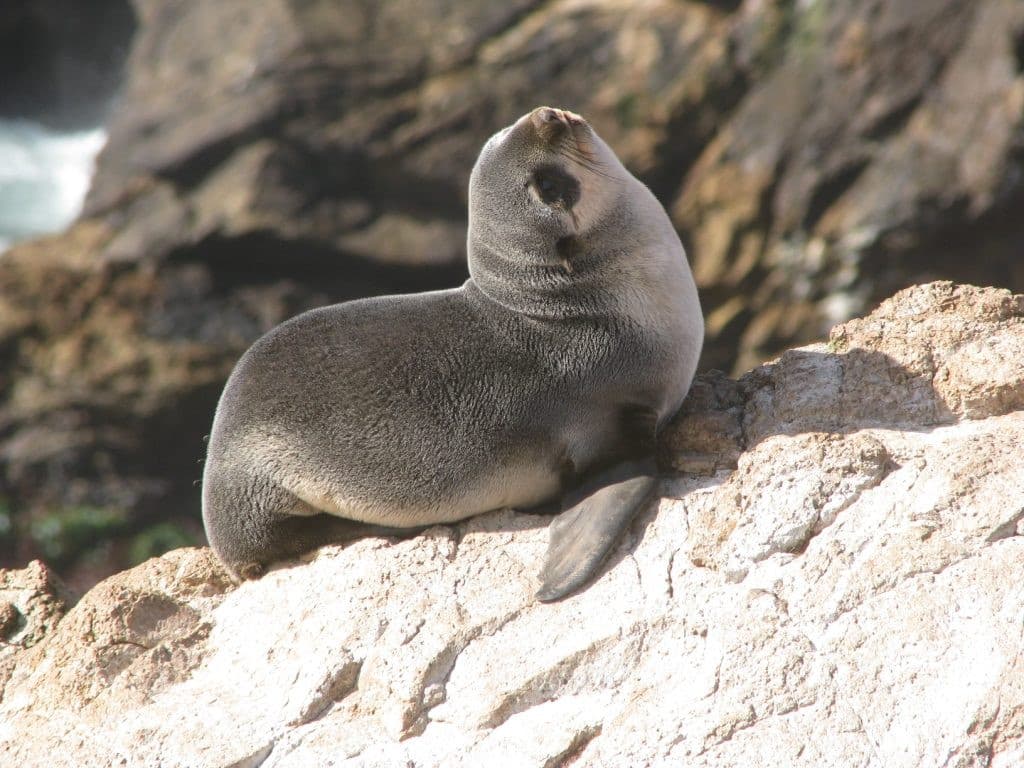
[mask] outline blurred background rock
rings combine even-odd
[[[567,107],[584,114],[667,206],[687,247],[702,293],[708,328],[703,367],[741,372],[789,346],[822,337],[833,323],[864,313],[899,287],[939,277],[1024,291],[1024,6],[1020,0],[654,0],[350,2],[342,0],[8,0],[0,13],[0,236],[14,241],[44,229],[64,231],[13,245],[0,260],[0,567],[42,555],[77,588],[169,547],[202,542],[198,484],[206,434],[223,380],[246,345],[271,326],[308,307],[367,295],[455,286],[464,279],[466,182],[479,147],[491,133],[540,103]],[[75,222],[93,156],[106,136],[83,207]]]

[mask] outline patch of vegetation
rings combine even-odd
[[[626,94],[619,99],[615,106],[615,111],[618,122],[623,128],[630,129],[635,127],[640,119],[638,97],[634,94]]]
[[[823,34],[828,15],[829,8],[826,0],[813,0],[806,4],[795,4],[790,7],[791,16],[787,26],[791,30],[789,34],[789,47],[798,58],[811,58],[824,44]]]
[[[43,516],[33,518],[28,524],[27,534],[48,562],[58,567],[71,561],[98,541],[111,538],[125,529],[127,522],[126,514],[119,510],[89,506],[74,506],[54,510]]]
[[[849,351],[849,347],[848,340],[844,337],[833,337],[828,340],[826,347],[829,353],[834,354],[843,354]]]
[[[4,541],[9,536],[13,533],[13,522],[9,502],[4,498],[0,496],[0,541]]]
[[[827,0],[810,0],[804,3],[793,0],[784,0],[776,5],[765,7],[751,22],[756,25],[751,31],[751,43],[752,55],[750,64],[752,72],[762,75],[787,60],[793,63],[815,58],[823,44],[824,27],[828,17],[829,7]]]
[[[176,548],[191,546],[196,546],[198,543],[191,534],[173,522],[161,522],[143,530],[131,539],[128,550],[128,556],[131,565],[136,565],[152,557],[156,557]]]

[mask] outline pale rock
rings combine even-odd
[[[401,541],[367,539],[275,568],[261,580],[233,587],[208,549],[178,550],[110,578],[92,590],[59,621],[36,621],[33,642],[19,642],[13,618],[0,657],[7,680],[0,703],[0,761],[2,765],[279,768],[315,766],[876,766],[885,768],[1018,766],[1024,758],[1024,471],[1024,300],[996,290],[933,283],[901,292],[868,317],[836,328],[829,343],[792,351],[734,383],[716,374],[703,377],[666,440],[667,454],[703,469],[664,481],[662,500],[640,516],[592,586],[559,603],[539,604],[533,596],[547,541],[545,517],[504,510]],[[31,618],[30,604],[60,606],[41,565],[1,574],[0,598]]]

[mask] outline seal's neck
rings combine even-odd
[[[486,232],[475,230],[471,225],[468,239],[469,269],[472,280],[484,295],[511,311],[534,318],[550,320],[596,318],[614,314],[616,301],[610,274],[605,274],[615,260],[612,254],[600,254],[588,249],[584,243],[571,238],[564,238],[551,243],[535,243],[526,250],[508,243],[490,243]]]

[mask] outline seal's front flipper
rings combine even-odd
[[[542,586],[536,597],[543,602],[558,600],[584,585],[600,566],[623,531],[643,505],[654,495],[657,485],[653,467],[645,463],[622,465],[598,479],[606,481],[595,491],[576,495],[568,504],[567,508],[553,520],[549,527],[549,543],[545,563],[541,574]],[[591,483],[587,488],[592,491],[595,484]]]

